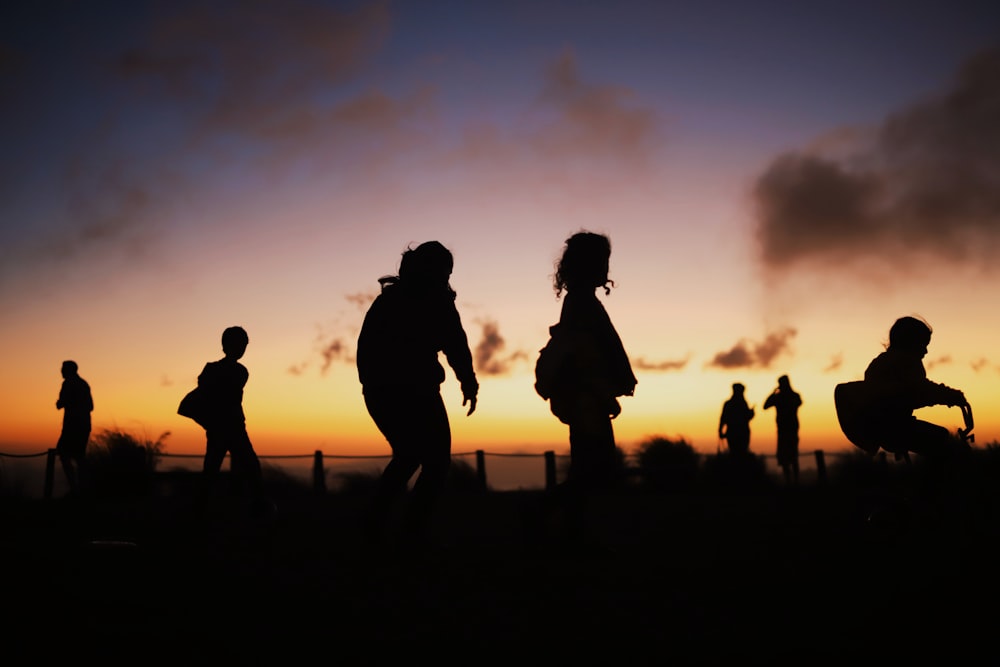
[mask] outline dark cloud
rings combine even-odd
[[[990,362],[985,358],[980,358],[970,363],[970,367],[977,373],[986,368],[990,366]]]
[[[787,327],[777,332],[768,334],[763,341],[755,343],[746,339],[741,340],[729,350],[717,353],[707,365],[709,367],[728,369],[746,368],[751,369],[756,368],[765,369],[770,368],[772,362],[781,354],[789,351],[791,340],[796,336],[797,332],[794,328]]]
[[[758,178],[754,188],[762,262],[770,269],[784,270],[803,260],[839,264],[852,259],[877,260],[900,268],[928,256],[952,262],[974,261],[990,262],[1000,243],[1000,47],[980,53],[965,63],[950,90],[889,116],[869,139],[860,141],[844,154],[834,156],[804,151],[778,156]]]
[[[527,359],[527,355],[523,350],[504,355],[503,353],[506,347],[506,342],[500,333],[498,323],[487,320],[480,322],[482,328],[480,341],[475,344],[473,352],[476,372],[483,375],[502,375],[509,371],[512,363],[522,359]]]
[[[633,363],[634,367],[638,370],[664,372],[684,370],[690,360],[690,356],[686,358],[678,360],[654,361],[649,361],[642,357],[636,359]]]

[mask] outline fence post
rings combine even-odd
[[[816,450],[815,454],[818,484],[826,484],[827,478],[824,454],[823,450]]]
[[[325,474],[323,463],[323,452],[317,449],[314,453],[313,480],[313,490],[317,493],[323,493],[326,491]]]
[[[56,454],[56,449],[48,449],[45,474],[44,489],[44,498],[48,500],[52,499],[53,495]]]
[[[487,483],[485,463],[485,452],[482,450],[476,450],[476,467],[477,477],[482,489],[487,490]]]
[[[554,451],[544,451],[545,469],[545,486],[546,490],[553,490],[556,486],[556,470],[555,455]]]

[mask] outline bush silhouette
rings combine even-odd
[[[104,429],[93,436],[88,446],[86,458],[88,483],[93,494],[100,497],[113,497],[146,495],[152,489],[155,471],[159,463],[165,441],[170,432],[163,433],[156,441],[142,440],[122,430]]]
[[[664,492],[692,489],[698,479],[700,458],[693,446],[684,439],[671,440],[661,436],[655,436],[639,444],[636,456],[639,480],[642,489]]]
[[[767,473],[765,457],[757,455],[751,452],[740,456],[735,456],[727,451],[705,457],[702,467],[703,478],[707,488],[719,491],[754,491],[763,490],[773,486],[774,481]]]

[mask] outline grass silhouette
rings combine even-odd
[[[115,484],[95,498],[40,501],[5,495],[0,498],[4,559],[9,576],[4,596],[11,656],[34,622],[57,613],[74,621],[46,651],[47,655],[93,646],[155,661],[196,657],[198,664],[313,660],[318,653],[353,664],[379,664],[402,652],[432,652],[436,660],[474,659],[489,664],[543,660],[606,664],[766,662],[770,664],[824,664],[852,659],[969,658],[992,642],[993,612],[977,610],[998,592],[989,560],[1000,524],[1000,449],[995,443],[975,449],[967,464],[944,474],[916,456],[910,465],[858,455],[831,460],[826,484],[787,485],[759,480],[755,462],[736,486],[723,485],[737,472],[720,456],[694,457],[686,442],[653,437],[640,452],[632,485],[596,500],[591,513],[595,543],[528,546],[522,532],[522,511],[545,492],[485,490],[471,465],[457,461],[435,520],[436,548],[424,553],[364,548],[355,525],[377,475],[352,473],[323,493],[277,467],[265,466],[266,483],[280,510],[266,521],[253,521],[223,502],[205,522],[191,522],[185,504],[198,473],[157,472],[155,485]],[[148,471],[155,463],[156,442],[116,435],[108,441],[124,452],[108,470]],[[145,450],[145,467],[139,467],[137,449]]]

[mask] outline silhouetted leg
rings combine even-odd
[[[203,462],[203,469],[199,487],[195,501],[196,510],[203,510],[207,504],[208,499],[215,487],[228,448],[228,444],[224,433],[214,430],[206,431],[206,452]]]
[[[243,429],[233,435],[229,449],[232,462],[233,471],[238,473],[238,477],[246,484],[250,497],[252,514],[258,515],[265,512],[269,503],[265,497],[263,491],[262,473],[259,459],[254,450],[246,430]]]
[[[78,481],[73,458],[68,454],[64,452],[59,452],[60,461],[66,478],[70,493],[76,493],[78,489]]]
[[[426,536],[427,527],[436,505],[446,485],[451,463],[451,435],[447,412],[439,393],[433,397],[427,397],[427,402],[419,417],[422,423],[421,430],[425,435],[421,441],[415,444],[420,451],[420,473],[414,485],[412,498],[404,519],[404,539],[413,542],[421,542]]]
[[[939,501],[946,501],[945,495],[949,488],[961,483],[960,477],[968,460],[971,449],[944,427],[914,418],[910,423],[907,435],[911,450],[925,457],[931,465],[927,467],[925,492]]]
[[[571,539],[577,540],[584,537],[588,520],[588,507],[595,492],[608,490],[614,484],[618,470],[613,429],[610,418],[599,413],[590,412],[569,426],[571,460],[567,490],[567,521]]]
[[[396,500],[405,493],[409,480],[426,460],[425,449],[434,447],[424,443],[440,441],[442,414],[444,419],[445,431],[448,435],[446,448],[450,458],[450,434],[447,430],[447,415],[439,392],[435,389],[404,393],[398,388],[379,391],[366,389],[364,398],[368,412],[393,451],[393,456],[380,477],[374,497],[366,515],[364,529],[368,540],[379,540],[390,510]],[[428,488],[438,481],[435,477],[441,473],[432,471],[431,476],[422,484],[424,503],[428,503],[433,495]]]
[[[77,463],[84,457],[86,445],[89,439],[89,430],[84,431],[66,427],[62,432],[56,447],[59,458],[71,493],[76,493],[81,490],[80,467]]]

